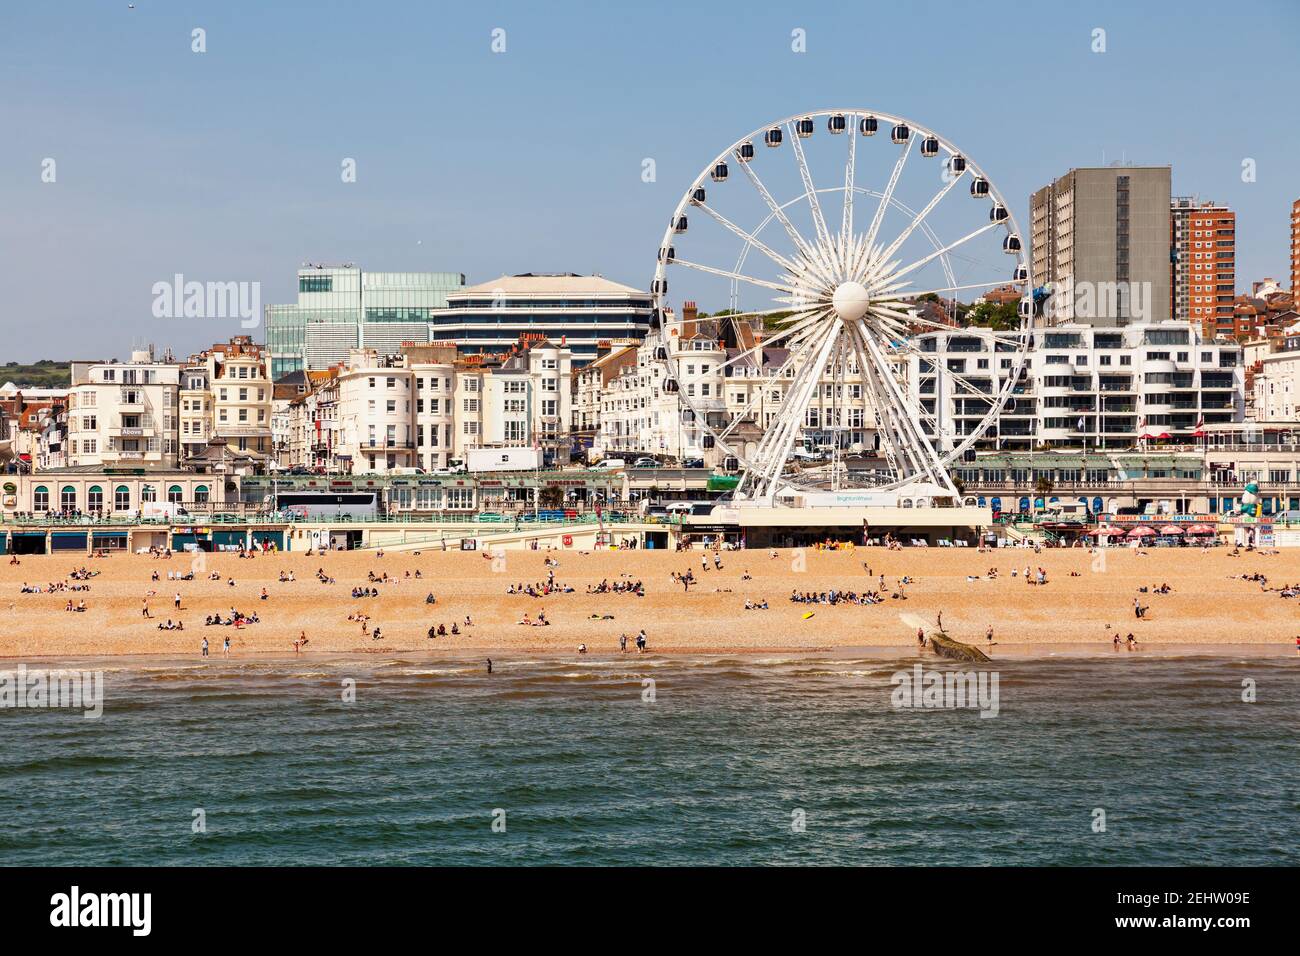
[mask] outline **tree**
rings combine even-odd
[[[1017,304],[1013,302],[997,304],[985,301],[971,308],[966,314],[967,323],[972,326],[987,328],[993,331],[1006,331],[1018,329],[1020,324]]]

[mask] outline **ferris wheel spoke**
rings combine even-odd
[[[712,267],[674,257],[673,263],[688,268],[714,275],[748,283],[756,286],[790,294],[792,296],[800,294],[798,290],[792,286],[759,279],[733,271]]]
[[[950,244],[941,248],[918,260],[891,273],[890,280],[896,280],[927,264],[940,256],[945,255],[952,250],[1002,224],[996,221],[992,221],[987,224],[971,232]]]
[[[840,244],[844,257],[845,274],[855,274],[850,271],[850,247],[853,235],[853,222],[855,187],[856,144],[857,140],[856,129],[856,114],[850,113],[846,118],[846,125],[848,133],[848,154],[845,171],[845,184],[840,235]]]
[[[900,411],[899,418],[904,430],[905,444],[914,458],[922,466],[919,470],[929,477],[935,484],[955,494],[955,489],[935,450],[912,416],[904,413],[912,407],[903,393],[896,379],[892,378],[887,360],[882,349],[864,323],[860,320],[856,323],[862,336],[869,355],[889,392],[895,408]]]
[[[770,212],[781,224],[796,249],[806,257],[812,260],[812,248],[794,226],[786,214],[783,207],[774,200],[767,188],[754,170],[752,163],[742,163],[741,168],[769,208]]]
[[[914,137],[909,137],[893,168],[890,178],[866,234],[866,243],[869,248],[874,245],[882,221],[892,199],[893,194],[910,153]]]
[[[964,171],[952,177],[949,181],[914,217],[911,222],[890,244],[881,254],[880,259],[888,259],[894,254],[929,215],[939,203],[965,175]]]
[[[780,474],[789,458],[796,440],[805,423],[807,411],[816,387],[820,384],[823,371],[837,339],[841,324],[837,317],[829,326],[824,336],[809,354],[809,361],[801,371],[805,376],[796,394],[796,401],[785,420],[786,426],[773,450],[767,491],[768,501],[774,503],[776,494],[780,486]]]
[[[787,435],[796,435],[801,428],[806,401],[805,388],[810,376],[815,380],[819,378],[821,364],[816,359],[824,343],[833,337],[833,324],[819,328],[799,354],[802,361],[783,396],[782,407],[772,428],[765,433],[756,456],[758,463],[755,491],[763,494],[774,493],[774,485],[789,456],[789,448],[782,451]]]
[[[931,289],[905,292],[897,291],[888,294],[895,298],[914,298],[925,295],[937,295],[943,292],[951,292],[1009,285],[1013,286],[1022,285],[1023,281],[999,279],[983,282],[935,288]]]
[[[793,122],[786,125],[791,140],[792,152],[796,159],[800,175],[804,185],[818,237],[823,249],[831,249],[832,245],[816,189],[807,164],[801,140]]]
[[[776,252],[754,235],[746,231],[706,204],[698,203],[696,207],[707,213],[724,227],[753,247],[763,253],[776,264],[796,275],[804,271],[792,261]]]

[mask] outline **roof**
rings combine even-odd
[[[785,364],[789,356],[789,349],[774,347],[762,348],[763,368],[780,368]],[[754,367],[756,363],[757,352],[739,349],[727,349],[727,361],[735,367]]]
[[[494,280],[474,285],[448,294],[449,299],[464,297],[468,295],[501,292],[508,294],[539,295],[576,294],[613,295],[624,296],[628,295],[649,296],[648,292],[617,283],[597,275],[583,276],[570,273],[562,274],[528,274],[501,276]]]

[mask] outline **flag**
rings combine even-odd
[[[1194,427],[1193,435],[1196,437],[1205,437],[1206,434],[1204,417],[1202,412],[1198,417],[1197,421]]]

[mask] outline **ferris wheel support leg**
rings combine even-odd
[[[900,417],[906,429],[906,437],[913,451],[917,453],[924,466],[924,470],[935,484],[942,488],[952,496],[957,496],[957,491],[948,472],[926,436],[920,430],[918,423],[905,414]],[[875,341],[866,335],[865,342],[877,369],[889,389],[896,408],[904,410],[909,407],[896,381],[888,375],[888,364]]]
[[[814,359],[804,367],[809,372],[789,417],[788,427],[771,461],[772,475],[766,490],[768,505],[775,505],[775,498],[781,486],[779,479],[780,472],[788,459],[802,424],[797,415],[801,417],[811,399],[813,391],[820,383],[822,372],[837,341],[842,322],[837,318],[833,322],[825,339],[814,354]]]

